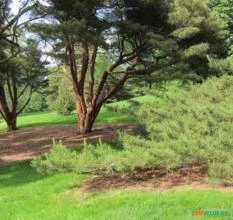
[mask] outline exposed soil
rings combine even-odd
[[[102,191],[106,191],[112,189],[135,189],[163,191],[173,188],[183,188],[185,187],[197,189],[214,188],[208,184],[207,167],[206,165],[193,165],[192,167],[180,168],[172,171],[168,173],[164,170],[158,169],[137,169],[133,172],[131,176],[114,175],[104,176],[97,176],[84,182],[78,187],[82,190],[91,192]],[[217,186],[218,189],[225,190],[233,190],[232,186],[228,185],[229,186],[220,185],[222,186]]]
[[[85,139],[90,142],[95,142],[101,139],[105,141],[112,141],[116,138],[118,130],[122,130],[130,132],[135,127],[135,123],[116,123],[106,124],[97,124],[91,133],[84,135],[78,133],[75,125],[41,127],[23,129],[14,132],[0,133],[0,163],[18,161],[23,160],[30,159],[34,156],[49,151],[51,148],[53,137],[57,140],[61,140],[63,144],[68,147],[72,147],[77,146],[82,143]]]
[[[29,159],[35,156],[50,151],[52,144],[52,139],[60,140],[68,147],[75,147],[82,143],[85,139],[90,142],[97,142],[100,138],[105,141],[113,141],[117,136],[117,131],[120,130],[131,132],[135,127],[135,123],[115,123],[113,124],[100,124],[96,125],[91,133],[83,135],[77,133],[75,125],[40,127],[23,129],[14,132],[0,133],[0,163],[19,161]],[[196,164],[191,167],[185,167],[174,170],[168,173],[164,170],[153,168],[154,169],[139,168],[134,171],[131,176],[113,175],[96,176],[84,182],[81,185],[73,187],[79,187],[81,190],[94,192],[99,191],[106,191],[112,189],[131,189],[154,190],[167,190],[174,187],[182,188],[187,187],[196,189],[213,188],[208,184],[207,165],[200,165]],[[233,184],[223,184],[217,188],[226,191],[233,191]]]

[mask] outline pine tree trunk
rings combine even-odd
[[[92,131],[93,125],[92,121],[86,119],[87,116],[88,118],[87,114],[86,116],[84,115],[83,114],[82,119],[79,119],[78,124],[78,129],[79,133],[83,134],[90,133]]]
[[[96,117],[95,118],[96,113],[96,109],[92,109],[94,110],[88,110],[87,113],[79,113],[78,116],[78,132],[82,134],[90,133],[92,130],[94,122]]]
[[[79,98],[77,98],[76,101],[76,106],[78,122],[78,132],[82,134],[90,133],[91,132],[96,118],[98,114],[101,107],[102,106],[89,106],[86,110],[82,104]]]
[[[0,103],[2,110],[2,114],[5,121],[7,125],[8,129],[8,131],[13,131],[17,130],[17,103],[18,105],[17,98],[17,90],[15,90],[15,98],[16,99],[12,100],[12,110],[10,110],[8,105],[5,91],[3,87],[1,85],[0,87]]]
[[[7,120],[8,131],[16,131],[17,129],[17,117],[13,116],[12,116],[8,119],[10,120]]]

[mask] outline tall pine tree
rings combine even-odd
[[[209,53],[214,54],[218,45],[216,42],[222,38],[224,26],[218,19],[213,17],[207,5],[207,1],[195,0],[188,1],[174,0],[86,0],[71,0],[67,2],[60,0],[47,0],[45,5],[41,6],[39,13],[49,14],[48,21],[33,26],[33,30],[39,33],[41,38],[52,43],[54,49],[54,57],[59,58],[66,68],[66,72],[72,83],[75,96],[78,119],[78,128],[81,133],[86,133],[91,131],[95,120],[103,104],[117,94],[124,85],[128,79],[140,76],[148,76],[164,67],[173,66],[178,63],[183,62],[200,75],[203,76],[208,73],[208,68],[206,55]],[[108,57],[111,62],[100,75],[96,73],[96,63],[99,57],[103,54]]]

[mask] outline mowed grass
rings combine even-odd
[[[7,220],[15,219],[20,220],[42,219],[49,220],[64,220],[68,219],[75,220],[123,220],[121,219],[130,220],[166,220],[219,219],[223,220],[228,219],[232,219],[232,217],[197,217],[192,214],[197,210],[216,211],[220,211],[224,210],[233,215],[233,192],[223,192],[211,189],[202,190],[182,189],[175,189],[163,192],[158,191],[134,189],[134,190],[112,190],[105,192],[84,192],[80,190],[79,186],[81,182],[92,177],[87,175],[80,175],[73,173],[60,173],[52,175],[40,175],[34,169],[30,167],[30,161],[17,163],[0,165],[0,219]],[[72,114],[68,116],[60,116],[53,112],[24,114],[20,116],[18,121],[19,127],[42,126],[57,124],[67,124],[76,123],[76,115]],[[107,108],[103,108],[98,118],[97,122],[112,122],[134,120],[133,116],[116,112],[110,112]],[[119,105],[116,107],[130,106],[130,102],[123,102],[115,103],[110,105]],[[149,102],[154,100],[148,97],[139,98],[141,102]],[[0,125],[2,130],[6,128],[2,125]]]
[[[35,113],[25,113],[18,117],[18,122],[17,120],[18,128],[33,127],[41,126],[56,125],[74,124],[77,123],[77,117],[76,113],[72,113],[72,114],[66,116],[60,115],[55,112],[39,112]],[[112,112],[107,109],[108,108],[103,108],[100,113],[98,117],[96,122],[99,123],[112,122],[116,122],[133,121],[134,117],[130,115],[124,114],[117,112]],[[0,119],[0,131],[6,131],[7,127],[4,121]]]
[[[41,126],[58,125],[73,124],[77,123],[77,117],[76,113],[72,113],[72,114],[66,116],[57,114],[56,112],[38,112],[36,113],[25,113],[21,114],[18,118],[17,125],[18,123],[18,128],[33,127]],[[159,102],[156,97],[150,96],[144,96],[136,98],[126,101],[122,101],[109,104],[102,108],[102,109],[96,121],[98,123],[117,122],[121,122],[132,121],[135,119],[132,115],[125,113],[124,114],[116,111],[112,111],[108,110],[108,106],[116,107],[120,109],[123,108],[130,108],[131,102],[132,101],[136,101],[140,103],[151,102]],[[0,131],[6,131],[7,127],[4,121],[0,117]]]
[[[233,219],[230,217],[197,217],[192,214],[197,210],[205,210],[209,211],[216,210],[224,210],[231,214],[233,211],[233,192],[222,192],[215,190],[198,190],[186,189],[172,190],[163,192],[135,190],[113,190],[106,192],[81,192],[78,186],[81,182],[89,177],[85,175],[80,175],[72,173],[64,174],[63,173],[47,176],[42,176],[34,171],[29,165],[28,161],[14,164],[0,165],[0,219],[8,220],[12,219],[23,220],[40,219],[57,220],[61,219],[100,220],[108,219],[115,220],[120,220],[124,219],[129,220],[157,220],[167,220],[214,219]]]

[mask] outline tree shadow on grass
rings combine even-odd
[[[30,161],[21,161],[23,162],[18,162],[6,164],[0,164],[0,188],[3,187],[21,186],[22,185],[27,184],[30,182],[35,182],[46,178],[50,175],[42,175],[36,172],[37,171],[30,166]]]

